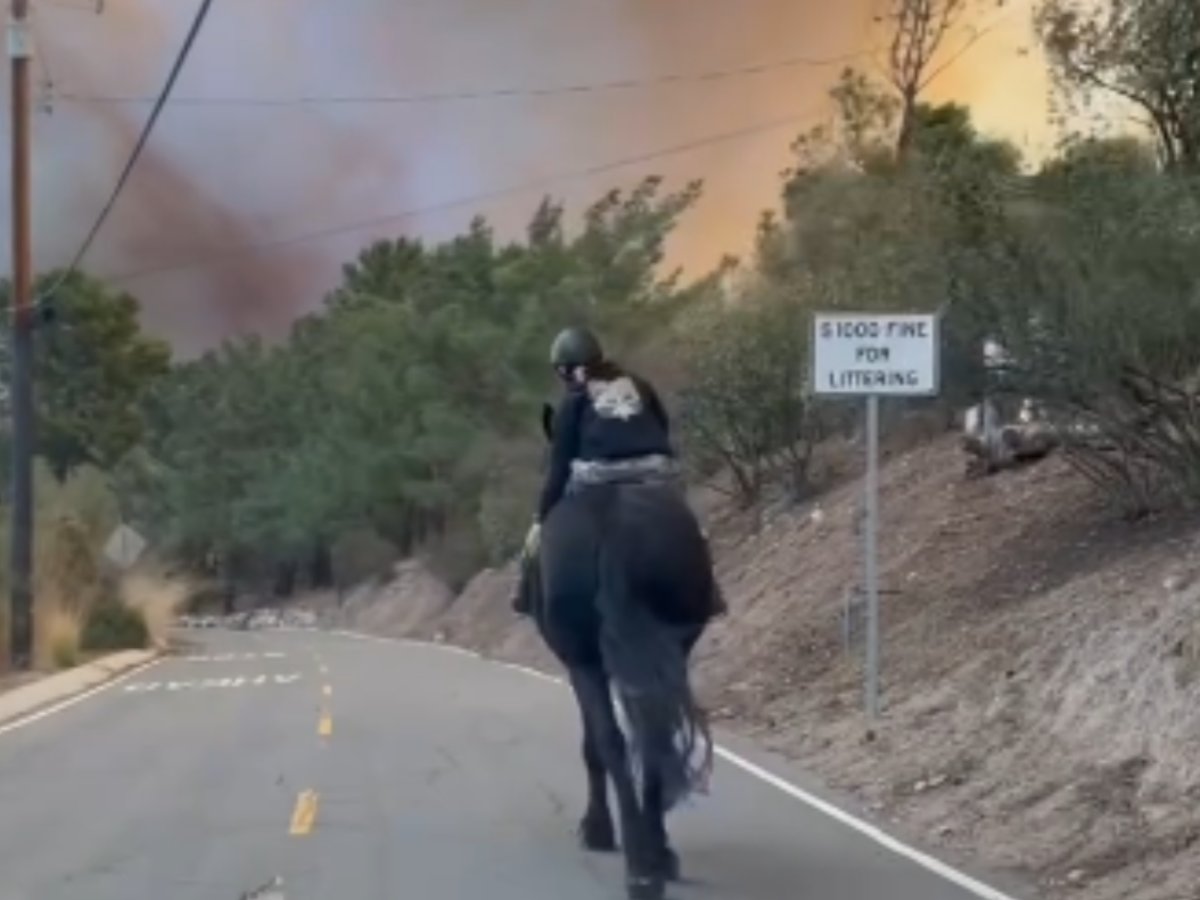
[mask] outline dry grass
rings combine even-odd
[[[34,576],[34,667],[40,670],[68,668],[78,664],[80,655],[80,639],[88,610],[102,594],[102,584],[95,538],[81,518],[65,513],[57,513],[39,522],[35,545]]]
[[[1042,693],[1054,702],[1045,717],[1061,740],[1102,748],[1097,754],[1099,764],[1113,765],[1134,759],[1147,760],[1142,785],[1149,792],[1159,788],[1168,795],[1200,785],[1200,761],[1193,750],[1200,741],[1200,709],[1194,701],[1200,634],[1195,615],[1200,596],[1196,588],[1176,593],[1153,591],[1153,601],[1134,605],[1124,614],[1111,613],[1090,627],[1088,634],[1074,644],[1063,646],[1048,670]],[[1116,713],[1121,716],[1121,728],[1113,727]],[[1091,598],[1079,597],[1082,604]]]
[[[74,619],[82,621],[86,610],[100,595],[103,587],[100,562],[103,543],[118,521],[116,500],[103,473],[89,467],[78,469],[62,484],[55,479],[39,460],[34,471],[35,510],[34,559],[35,630],[46,633],[48,623]],[[7,629],[9,517],[7,508],[0,507],[0,637],[0,670],[7,664],[8,648]],[[36,636],[35,657],[43,662],[54,658],[48,642]]]
[[[72,610],[49,604],[40,604],[35,611],[35,637],[34,666],[40,670],[65,669],[78,665],[80,658],[80,641],[83,625],[83,614],[78,610]]]
[[[152,644],[155,648],[164,649],[167,645],[167,634],[176,617],[184,608],[193,589],[187,579],[148,567],[130,572],[122,578],[119,588],[120,599],[129,608],[139,611],[145,620]]]
[[[165,648],[168,630],[190,594],[191,584],[148,565],[116,578],[104,569],[103,544],[119,522],[115,499],[103,473],[84,467],[62,483],[55,481],[41,465],[36,472],[36,499],[34,579],[34,666],[41,670],[69,667],[80,662],[80,640],[90,611],[99,601],[117,599],[143,616],[153,646]],[[7,603],[8,585],[6,557],[0,554],[0,672],[7,662]],[[7,544],[7,515],[0,508],[0,553]]]
[[[125,578],[117,585],[105,570],[102,545],[119,522],[117,503],[106,476],[98,470],[84,466],[60,484],[39,461],[35,468],[34,603],[34,664],[39,669],[58,668],[73,664],[79,659],[79,640],[89,610],[99,601],[112,598],[115,589],[124,603],[142,611],[155,644],[160,644],[186,585],[169,585],[166,579],[146,571]],[[8,511],[0,507],[0,672],[7,662],[7,601],[9,588],[7,567]]]

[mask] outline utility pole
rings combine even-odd
[[[12,439],[10,566],[10,656],[13,667],[26,670],[32,663],[33,631],[32,611],[33,505],[32,466],[33,457],[32,334],[31,161],[31,88],[30,65],[32,41],[29,19],[29,0],[12,0],[7,44],[11,65],[12,309],[11,313],[12,369],[10,391]]]

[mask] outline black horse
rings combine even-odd
[[[538,559],[522,582],[533,595],[527,599],[543,639],[567,669],[583,720],[583,757],[588,776],[589,800],[579,828],[584,847],[596,851],[616,851],[616,841],[606,788],[611,777],[618,801],[628,896],[636,900],[659,900],[666,882],[679,879],[679,861],[669,844],[664,822],[667,811],[706,781],[712,758],[712,744],[704,715],[693,699],[688,673],[689,654],[719,605],[707,542],[682,493],[668,484],[622,483],[591,487],[565,496],[544,522]],[[542,424],[548,440],[552,437],[552,409],[545,407]],[[614,694],[627,725],[623,732],[613,701]]]

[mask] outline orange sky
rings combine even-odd
[[[297,313],[314,307],[337,278],[338,264],[371,238],[408,232],[441,239],[461,229],[474,212],[484,212],[507,234],[522,225],[544,190],[563,196],[576,210],[610,187],[657,172],[674,184],[704,177],[707,194],[673,241],[672,255],[696,269],[747,247],[759,211],[774,204],[791,137],[828,114],[825,93],[839,66],[782,67],[754,76],[565,95],[392,105],[228,106],[175,105],[161,118],[148,152],[86,263],[106,276],[210,259],[234,247],[284,238],[527,184],[526,190],[232,260],[133,279],[125,285],[143,299],[146,323],[187,354],[237,331],[279,334]],[[216,4],[176,90],[179,97],[284,97],[497,90],[649,78],[810,56],[839,56],[869,48],[873,0],[414,0],[256,0]],[[160,85],[195,7],[180,0],[109,0],[103,17],[85,12],[86,0],[34,0],[42,71],[54,77],[53,112],[36,118],[35,243],[39,267],[64,262],[97,214],[149,109],[149,104],[80,104],[64,100],[62,93],[150,96]],[[980,126],[1036,149],[1048,141],[1045,74],[1028,32],[1032,0],[1011,0],[1001,7],[982,1],[979,21],[999,23],[942,75],[929,97],[970,101]],[[589,177],[559,177],[788,117],[795,122]],[[7,236],[0,264],[7,268]]]

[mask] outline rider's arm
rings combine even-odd
[[[553,438],[549,466],[540,499],[537,519],[541,523],[563,494],[570,476],[572,462],[579,453],[581,414],[587,397],[581,392],[571,391],[562,400],[555,415],[553,427]]]

